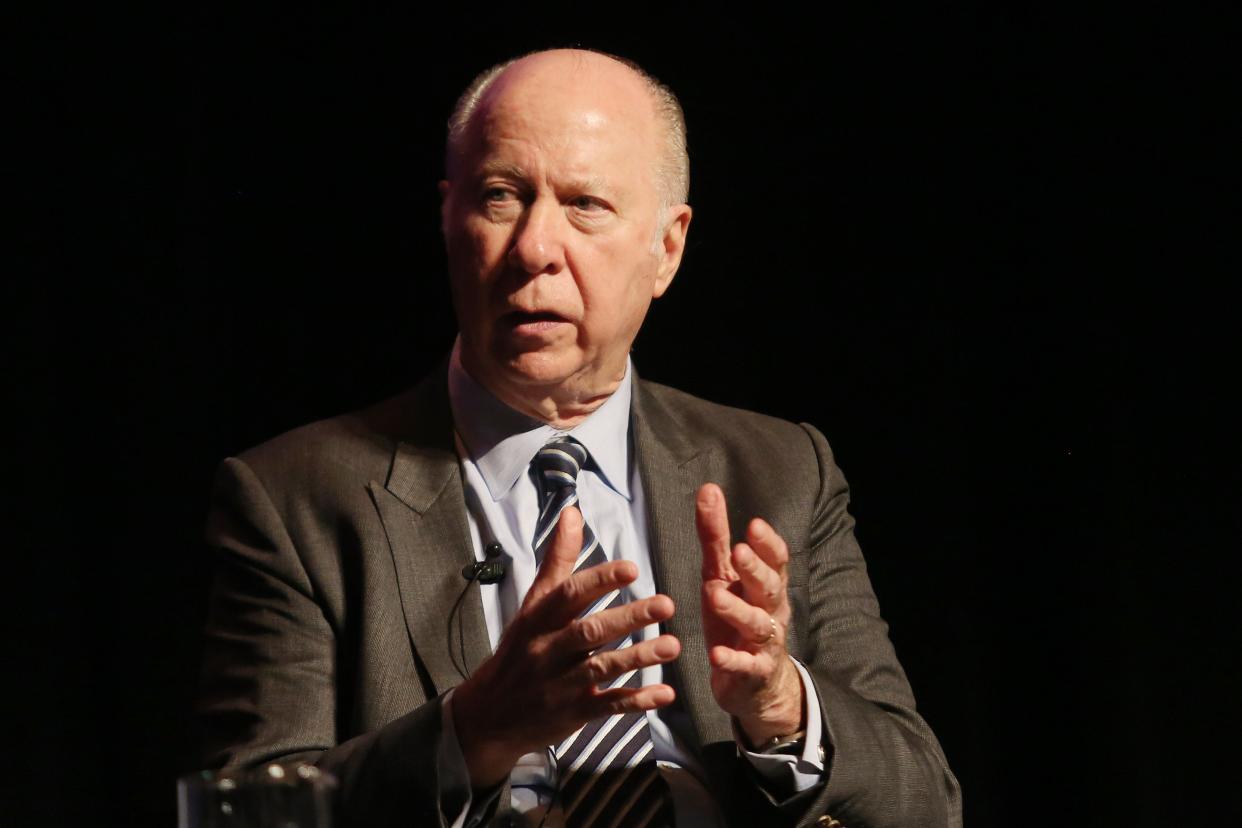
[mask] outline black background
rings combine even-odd
[[[292,426],[376,400],[411,383],[443,356],[454,335],[437,227],[442,125],[457,94],[484,66],[536,47],[583,44],[635,58],[682,96],[690,128],[694,217],[682,271],[634,346],[639,372],[709,398],[815,424],[827,434],[851,483],[859,536],[900,658],[964,788],[968,825],[1159,825],[1205,818],[1232,786],[1238,688],[1233,614],[1240,446],[1234,429],[1237,206],[1228,169],[1238,149],[1237,93],[1225,75],[1237,46],[1225,21],[1153,6],[1093,14],[951,8],[816,14],[768,3],[762,16],[713,8],[475,7],[433,12],[389,3],[334,8],[264,5],[100,14],[45,13],[17,31],[33,59],[20,65],[14,131],[31,139],[5,161],[20,178],[16,248],[24,269],[5,283],[10,320],[9,410],[17,416],[6,606],[10,684],[26,691],[8,705],[4,825],[174,825],[173,779],[195,765],[190,708],[208,570],[199,537],[216,462]]]

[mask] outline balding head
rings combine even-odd
[[[630,104],[635,117],[644,120],[650,116],[655,161],[653,173],[664,206],[685,203],[688,197],[689,169],[684,115],[680,103],[670,89],[630,61],[600,52],[577,49],[557,49],[535,52],[493,66],[476,77],[458,100],[449,120],[445,163],[447,176],[451,179],[457,174],[458,162],[469,143],[473,126],[478,116],[504,97],[504,93],[550,84],[564,91],[574,91],[601,101]]]
[[[471,375],[512,408],[564,429],[572,426],[605,400],[625,377],[629,350],[652,302],[666,291],[680,264],[692,210],[684,201],[684,187],[669,191],[667,123],[648,79],[620,61],[593,52],[558,50],[530,55],[488,74],[468,92],[453,119],[446,181],[441,181],[443,230],[460,333],[462,364]]]

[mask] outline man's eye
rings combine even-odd
[[[576,209],[583,211],[593,211],[602,209],[603,205],[595,198],[588,196],[578,196],[570,201],[570,205]]]
[[[483,195],[484,201],[491,203],[495,203],[507,201],[512,197],[512,193],[504,188],[496,187],[490,187],[485,189]]]

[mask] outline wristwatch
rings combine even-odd
[[[750,752],[766,755],[783,755],[796,756],[801,753],[806,734],[805,728],[790,734],[771,737],[756,746],[749,738],[739,724],[736,718],[730,717],[735,739],[740,745],[745,746]]]
[[[754,752],[767,755],[789,755],[793,756],[801,754],[803,742],[806,736],[806,730],[800,730],[788,735],[775,736],[765,740],[762,744],[755,746]]]

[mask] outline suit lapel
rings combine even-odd
[[[645,496],[649,527],[649,545],[658,589],[671,597],[678,609],[665,627],[681,641],[682,652],[676,663],[682,686],[682,697],[701,745],[732,739],[729,717],[716,704],[710,688],[710,671],[701,620],[701,553],[695,526],[695,494],[701,483],[720,479],[717,458],[709,448],[701,446],[686,429],[674,412],[636,381],[634,386],[633,419],[635,453]]]
[[[373,482],[370,489],[387,534],[406,626],[417,657],[439,694],[459,682],[491,654],[479,590],[469,588],[455,612],[454,607],[466,584],[459,572],[474,559],[444,374],[443,368],[416,388],[401,415],[405,437],[398,442],[388,478],[383,485]],[[646,501],[651,559],[658,588],[674,600],[678,611],[665,627],[683,643],[677,666],[683,699],[701,745],[732,740],[729,718],[714,702],[701,619],[701,555],[694,523],[694,496],[701,483],[722,478],[719,458],[686,430],[676,412],[655,396],[635,377],[633,404],[634,448]]]
[[[389,542],[403,613],[416,658],[426,670],[437,694],[461,682],[490,652],[479,589],[466,587],[460,571],[475,560],[457,457],[453,442],[453,426],[447,395],[445,372],[441,370],[422,383],[413,393],[410,403],[402,413],[407,436],[397,444],[388,478],[382,486],[373,482],[370,488]]]

